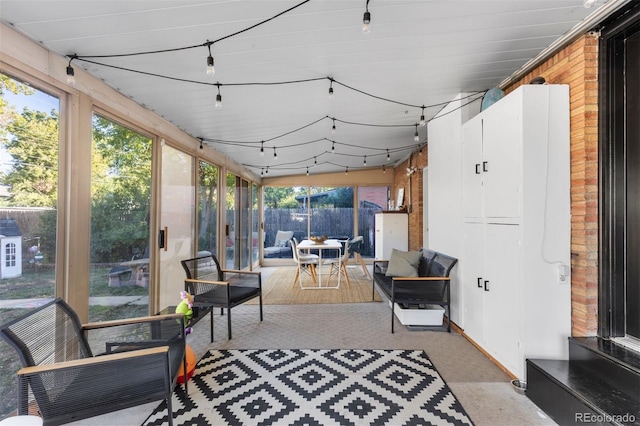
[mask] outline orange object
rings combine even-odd
[[[196,356],[192,348],[187,344],[185,353],[187,368],[187,376],[186,380],[189,380],[193,376],[197,362]],[[185,364],[181,363],[180,368],[177,379],[177,383],[185,383],[184,372],[184,365]]]

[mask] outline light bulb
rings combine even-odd
[[[383,165],[383,170],[382,168],[383,173],[386,173],[386,167],[387,166]]]
[[[365,34],[369,34],[370,30],[370,24],[371,16],[370,12],[366,11],[363,16],[363,23],[362,32]]]
[[[387,161],[391,160],[390,159],[390,156],[388,148],[387,150]]]
[[[278,159],[277,152],[276,153],[276,149],[274,146],[274,152],[273,156],[274,154],[274,159]]]
[[[306,171],[306,175],[309,176],[309,168],[307,167]]]
[[[419,137],[418,128],[417,130],[418,125],[416,123],[416,130],[414,136],[414,140],[415,142],[419,142]]]
[[[75,75],[73,67],[69,65],[66,69],[67,79],[67,83],[71,85],[75,84]]]
[[[220,93],[219,91],[216,97],[215,108],[221,108],[222,106],[222,97]]]
[[[332,87],[330,87],[329,90],[329,98],[332,99],[334,98],[334,92]]]
[[[348,175],[348,165],[345,170],[345,175]]]
[[[333,142],[331,150],[333,154],[334,152],[335,154],[335,142]]]
[[[210,54],[207,59],[207,74],[213,76],[215,73],[214,63],[214,59]]]
[[[420,123],[419,121],[420,126],[425,126],[426,124],[426,122],[424,112],[425,107],[423,105],[422,109],[422,113],[420,119]]]
[[[366,156],[365,154],[364,158],[364,162],[362,163],[366,166],[367,165]]]
[[[334,118],[333,121],[331,132],[332,135],[335,135],[336,131],[335,120]]]

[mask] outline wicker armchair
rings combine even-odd
[[[165,400],[168,408],[170,426],[172,422],[171,398],[181,364],[186,372],[184,318],[182,314],[162,315],[81,325],[77,315],[63,299],[56,299],[2,326],[0,334],[18,353],[23,366],[18,372],[18,413],[22,415],[38,410],[46,425],[58,425],[115,411],[154,401]]]
[[[227,307],[227,318],[228,338],[232,339],[231,314],[231,309],[254,298],[259,297],[259,305],[260,321],[263,320],[262,288],[261,273],[257,271],[253,271],[222,269],[215,255],[210,254],[180,261],[186,274],[185,285],[185,290],[194,296],[194,306],[205,306],[220,307],[222,311]],[[213,341],[213,330],[211,337]]]

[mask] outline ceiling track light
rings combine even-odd
[[[207,75],[209,75],[213,76],[215,73],[214,63],[214,59],[211,53],[211,42],[207,41],[207,45],[209,52],[209,54],[207,58],[207,66],[206,71]]]
[[[422,113],[421,115],[419,124],[424,127],[426,124],[425,116],[424,111],[425,111],[425,107],[423,104],[422,109]]]
[[[419,142],[418,123],[417,125],[416,123],[415,128],[416,128],[414,136],[414,140],[415,142]]]
[[[218,91],[216,98],[215,107],[215,108],[219,108],[218,109],[222,107],[222,97],[220,91],[220,84],[218,83],[216,84]]]
[[[363,16],[363,23],[362,32],[365,34],[369,34],[370,30],[370,27],[371,15],[368,9],[369,0],[366,0],[365,11],[364,15]]]
[[[330,79],[330,86],[328,91],[329,95],[329,98],[332,99],[334,98],[334,91],[332,86],[333,82],[333,79]]]
[[[75,74],[74,69],[71,65],[72,60],[76,57],[75,56],[70,59],[67,68],[66,66],[67,84],[74,85],[76,80],[75,79]]]
[[[261,141],[260,156],[263,157],[264,155],[264,141]]]

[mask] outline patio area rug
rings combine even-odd
[[[339,289],[313,289],[301,290],[298,280],[293,281],[296,271],[296,267],[278,267],[263,284],[263,303],[270,305],[305,304],[352,303],[362,303],[375,301],[380,302],[381,298],[376,290],[374,300],[372,300],[372,285],[371,280],[367,278],[359,267],[348,269],[350,283],[347,283],[343,276]],[[303,286],[308,287],[313,286],[311,278],[303,273]],[[336,285],[337,279],[334,275],[331,281],[331,285]],[[323,285],[326,285],[326,276],[323,276]],[[247,303],[257,303],[257,298]]]
[[[472,421],[423,351],[415,350],[211,350],[200,361],[189,384],[189,397],[185,396],[183,387],[176,388],[172,400],[175,425],[344,425],[473,425]],[[166,403],[162,402],[144,422],[144,426],[167,424]]]

